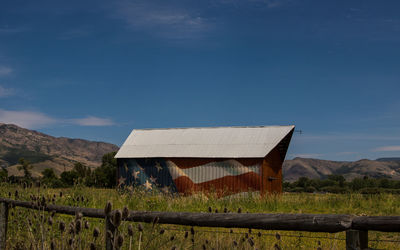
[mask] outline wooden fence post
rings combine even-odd
[[[105,238],[106,250],[113,250],[113,244],[114,242],[113,237],[115,232],[115,228],[113,224],[112,223],[112,213],[109,213],[111,214],[105,216],[105,231],[106,233]],[[108,233],[109,231],[110,233]],[[109,234],[111,233],[111,235]]]
[[[357,250],[368,249],[368,231],[354,230],[347,230],[346,233],[346,250]]]
[[[8,218],[8,204],[4,202],[0,202],[0,250],[4,250],[6,247],[7,234]]]

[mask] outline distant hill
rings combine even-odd
[[[388,158],[380,158],[376,159],[376,161],[380,161],[391,162],[400,162],[400,157],[392,157]]]
[[[295,158],[292,160],[288,160],[284,162],[283,171],[284,179],[287,181],[294,181],[303,176],[310,178],[320,179],[332,174],[339,174],[344,176],[348,180],[358,177],[368,176],[374,178],[382,177],[392,179],[400,179],[400,161],[394,160],[386,160],[389,159],[400,159],[400,158],[383,158],[375,160],[370,160],[364,159],[352,162],[332,161],[315,159],[301,158]]]
[[[62,137],[54,137],[35,131],[22,128],[15,125],[0,123],[0,167],[7,168],[9,175],[22,175],[22,172],[17,169],[19,158],[23,158],[31,162],[34,167],[32,170],[33,176],[38,176],[46,168],[53,168],[58,175],[65,169],[70,170],[76,162],[80,162],[90,167],[96,167],[100,166],[102,156],[107,153],[118,150],[117,146],[112,144],[101,142],[97,142],[80,139],[74,139]]]

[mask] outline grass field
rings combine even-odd
[[[372,195],[350,194],[291,194],[273,195],[262,198],[256,194],[218,198],[208,195],[200,194],[192,196],[178,196],[144,192],[139,190],[129,191],[119,191],[112,189],[97,189],[77,186],[69,189],[53,189],[35,188],[25,189],[19,186],[4,184],[0,184],[0,197],[6,197],[17,198],[21,200],[31,200],[33,196],[39,197],[43,196],[59,205],[66,205],[97,208],[104,208],[108,200],[112,203],[112,208],[122,210],[125,206],[131,210],[205,212],[214,211],[223,212],[236,212],[240,209],[243,213],[247,212],[252,213],[327,213],[363,215],[400,215],[400,196],[389,194]],[[119,228],[119,237],[115,237],[122,245],[121,249],[145,249],[226,249],[343,249],[345,234],[313,233],[303,232],[248,230],[238,229],[194,228],[194,235],[190,227],[154,224],[143,224],[127,222],[122,222]],[[90,249],[90,244],[98,249],[104,249],[104,221],[100,219],[91,219],[47,213],[21,208],[12,208],[10,212],[8,238],[7,244],[9,249],[51,249],[51,244],[57,249]],[[400,249],[400,243],[394,242],[388,242],[385,240],[399,241],[400,237],[399,233],[391,233],[369,232],[369,247],[383,249]],[[99,236],[94,238],[93,233],[96,227],[99,231]],[[60,222],[65,224],[65,230],[60,230]],[[130,236],[128,229],[130,225],[133,229]]]

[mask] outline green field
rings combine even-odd
[[[365,195],[359,194],[314,194],[304,193],[273,195],[262,198],[256,194],[232,197],[218,198],[208,195],[200,194],[192,196],[178,196],[144,192],[139,190],[119,191],[112,189],[99,189],[75,186],[67,189],[46,189],[37,187],[26,189],[22,187],[2,183],[0,187],[0,196],[15,198],[16,190],[18,194],[17,199],[30,201],[33,196],[43,196],[50,200],[54,198],[54,204],[98,208],[104,208],[108,200],[112,203],[112,208],[122,210],[125,206],[131,210],[164,211],[209,212],[210,207],[213,212],[236,212],[240,209],[244,213],[326,213],[364,215],[400,215],[400,196],[392,194]],[[232,229],[202,228],[194,228],[195,235],[191,235],[191,227],[153,224],[141,224],[143,231],[138,230],[139,223],[123,222],[118,230],[123,238],[122,249],[138,249],[140,237],[140,249],[198,249],[233,249],[301,249],[343,249],[345,234],[313,233],[304,232],[248,230],[240,229]],[[100,219],[77,219],[73,216],[55,214],[52,218],[50,213],[18,208],[11,208],[10,212],[7,244],[9,249],[50,249],[52,240],[57,249],[71,249],[70,245],[75,249],[89,249],[90,244],[94,243],[97,249],[104,249],[104,221]],[[388,241],[400,241],[400,235],[396,233],[369,232],[369,247],[381,249],[400,249],[400,243]],[[82,226],[80,230],[71,233],[70,227],[75,228],[80,222]],[[93,230],[97,227],[101,233],[97,238],[93,237]],[[66,224],[64,232],[59,229],[60,220]],[[130,224],[133,228],[133,236],[129,237],[128,230]]]

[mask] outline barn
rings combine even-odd
[[[188,194],[200,191],[206,192],[212,191],[222,195],[259,190],[262,194],[282,191],[282,167],[295,126],[253,126],[251,127],[215,127],[193,128],[143,129],[137,129],[133,130],[116,155],[118,166],[117,173],[119,185],[140,187],[146,190],[156,190]]]

